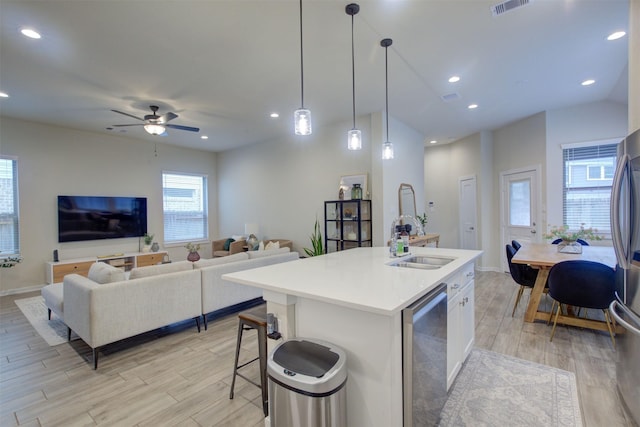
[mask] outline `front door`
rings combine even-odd
[[[523,244],[539,241],[540,229],[538,218],[539,182],[539,174],[537,166],[518,170],[509,171],[501,173],[501,221],[502,227],[501,262],[503,271],[509,271],[504,248],[506,244],[511,244],[511,240],[516,240]]]
[[[459,220],[460,244],[461,249],[477,249],[477,208],[476,185],[476,176],[462,177],[459,179],[460,213]]]

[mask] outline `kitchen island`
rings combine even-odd
[[[372,248],[357,248],[316,257],[224,275],[225,280],[262,288],[268,311],[276,314],[283,338],[302,337],[325,340],[343,348],[347,355],[348,376],[347,385],[347,413],[349,426],[401,426],[403,421],[402,358],[402,310],[425,295],[441,283],[447,283],[450,289],[458,289],[465,279],[462,272],[473,272],[473,261],[483,253],[479,251],[411,247],[411,254],[453,258],[451,262],[439,268],[427,270],[393,266],[404,258],[390,258],[388,247]],[[271,349],[276,343],[269,342]]]

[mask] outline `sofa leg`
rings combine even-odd
[[[200,322],[200,316],[198,316],[193,319],[195,319],[198,331],[200,334],[201,329]]]
[[[67,330],[68,334],[67,332],[68,337],[68,341],[71,341],[71,332],[72,332],[70,327],[67,327],[68,331]]]
[[[48,310],[48,320],[51,320],[51,314],[52,312],[50,308],[46,309]]]
[[[97,370],[98,362],[98,348],[94,348],[92,349],[93,357],[93,365],[94,365],[93,369],[96,370]]]
[[[207,319],[206,314],[204,314],[202,315],[203,319],[204,327],[205,331],[207,331],[207,327],[208,327],[207,323]]]

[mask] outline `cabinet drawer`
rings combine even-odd
[[[460,271],[460,281],[461,287],[465,285],[475,278],[475,263],[471,262],[462,267]]]
[[[162,262],[164,257],[165,252],[161,253],[155,253],[136,256],[136,267],[142,267],[146,266],[155,265]]]
[[[62,264],[53,266],[53,283],[62,282],[65,275],[70,274],[79,274],[84,276],[88,276],[89,269],[96,261],[87,261],[78,263]]]

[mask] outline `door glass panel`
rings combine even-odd
[[[530,180],[520,180],[518,181],[511,181],[509,188],[509,222],[511,226],[530,226],[531,222]]]

